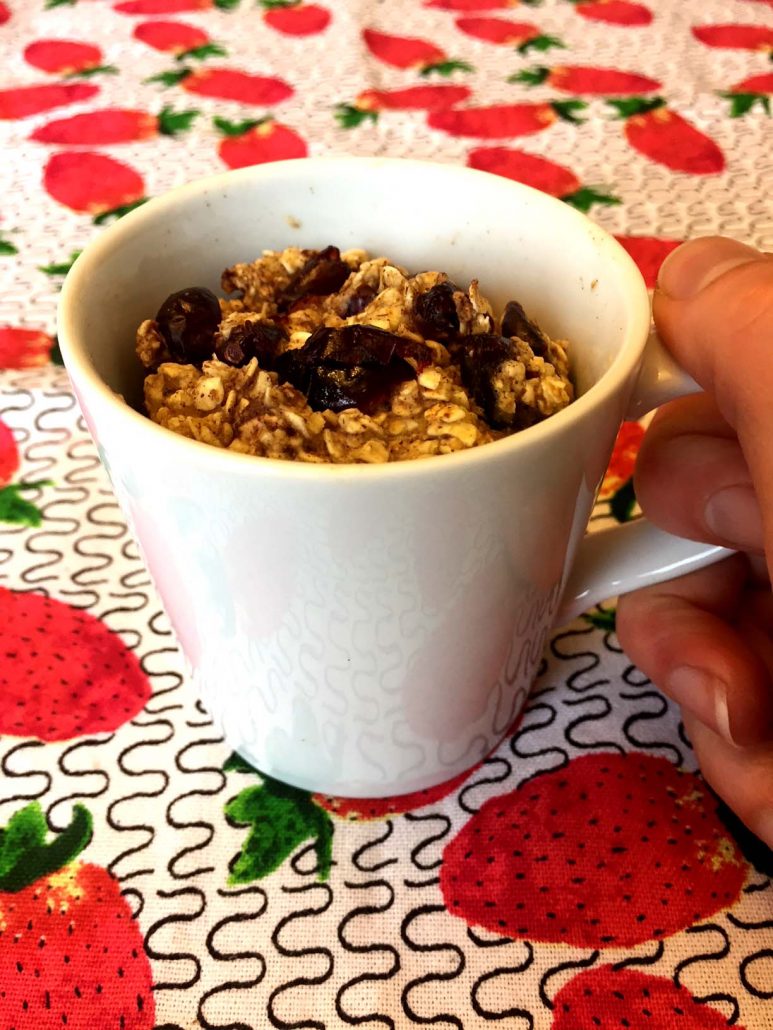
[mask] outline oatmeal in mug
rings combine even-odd
[[[329,246],[317,252],[290,247],[280,252],[267,251],[253,263],[237,264],[223,272],[222,285],[230,299],[220,300],[207,288],[191,287],[168,296],[154,318],[143,322],[137,332],[137,354],[146,370],[144,389],[146,410],[153,421],[176,433],[221,448],[253,455],[314,463],[380,463],[445,454],[489,443],[539,422],[568,405],[574,397],[565,342],[550,339],[513,300],[498,317],[474,280],[465,291],[438,270],[411,274],[387,258]]]

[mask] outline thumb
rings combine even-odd
[[[721,414],[736,431],[762,509],[768,555],[773,555],[773,257],[732,240],[720,237],[708,237],[689,242],[672,253],[662,265],[654,300],[654,316],[661,338],[687,372],[715,399]]]

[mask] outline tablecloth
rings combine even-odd
[[[773,135],[771,131],[773,16],[771,0],[521,0],[46,0],[0,2],[0,275],[0,520],[0,1028],[162,1028],[512,1027],[522,1029],[773,1027],[773,897],[771,853],[743,829],[702,782],[678,712],[628,660],[615,637],[614,603],[603,605],[552,636],[532,700],[499,749],[466,776],[422,794],[367,803],[313,796],[267,779],[231,754],[185,676],[181,654],[100,465],[57,355],[55,309],[62,278],[79,251],[108,223],[142,201],[201,175],[292,155],[383,154],[463,163],[532,184],[587,212],[623,240],[651,284],[663,256],[685,237],[721,231],[773,250]],[[631,472],[642,429],[632,424],[622,431],[590,528],[636,515]]]

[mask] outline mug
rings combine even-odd
[[[61,348],[79,403],[204,700],[230,745],[259,770],[304,789],[358,797],[393,795],[433,786],[470,768],[498,744],[525,702],[550,629],[602,599],[715,561],[727,552],[660,532],[644,521],[585,537],[587,523],[621,420],[695,388],[652,337],[648,292],[633,261],[612,237],[568,205],[513,181],[457,166],[381,158],[322,158],[264,164],[197,181],[147,203],[100,234],[76,261],[63,287],[58,322]],[[308,464],[242,455],[174,435],[141,414],[143,372],[134,353],[135,329],[172,292],[194,284],[217,290],[223,268],[290,245],[318,249],[330,244],[386,256],[413,271],[439,269],[464,286],[475,277],[498,312],[513,298],[554,338],[568,340],[577,398],[569,407],[525,431],[468,451],[377,466]]]

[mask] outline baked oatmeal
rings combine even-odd
[[[137,331],[136,352],[146,371],[143,394],[149,418],[169,430],[210,445],[252,455],[316,463],[380,463],[446,454],[489,443],[539,422],[565,407],[574,399],[565,342],[550,339],[513,300],[498,317],[474,280],[464,290],[439,271],[424,271],[414,275],[389,259],[329,246],[319,252],[291,247],[279,252],[267,251],[255,262],[234,265],[222,274],[223,300],[201,286],[182,290],[165,299],[155,318],[144,321]]]

